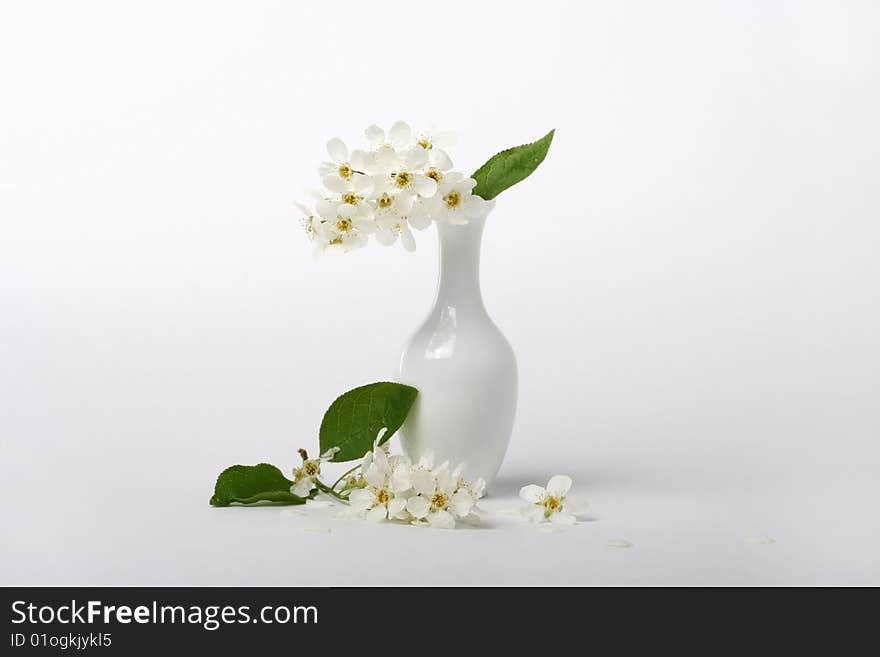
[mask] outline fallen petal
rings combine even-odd
[[[746,543],[751,544],[771,544],[775,543],[775,539],[769,536],[749,536],[744,539]]]

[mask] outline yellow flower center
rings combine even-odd
[[[338,245],[343,243],[343,240],[341,236],[336,236],[329,241],[329,244],[334,245]]]
[[[311,476],[315,476],[320,473],[320,463],[315,460],[306,460],[303,465],[303,469],[306,475]]]
[[[339,217],[335,225],[336,229],[340,232],[348,232],[352,227],[352,222],[349,218]]]
[[[408,172],[404,172],[396,173],[395,177],[395,181],[398,187],[403,188],[409,185],[412,181],[412,175]]]
[[[417,144],[423,148],[423,149],[428,150],[432,148],[432,144],[429,140],[425,138],[421,138],[417,143],[419,143]]]
[[[376,502],[381,505],[385,505],[392,497],[390,492],[384,488],[380,488],[376,493]]]
[[[443,197],[443,200],[446,204],[448,208],[454,208],[458,206],[461,200],[460,193],[453,191]]]
[[[553,512],[560,508],[563,502],[558,498],[553,496],[548,496],[543,500],[542,504],[548,512]]]
[[[353,193],[349,192],[342,195],[342,199],[343,203],[344,203],[356,206],[358,205],[359,201],[358,197]]]
[[[394,200],[385,192],[378,200],[378,204],[380,208],[387,208],[391,206]]]
[[[431,507],[437,510],[445,509],[448,503],[446,495],[441,492],[437,492],[432,496],[431,501]]]
[[[338,168],[338,173],[341,178],[345,179],[349,179],[352,174],[352,170],[348,164],[341,164]]]
[[[439,184],[440,180],[441,182],[442,175],[436,168],[431,168],[424,174],[428,177],[432,179]]]

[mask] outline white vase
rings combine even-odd
[[[414,460],[431,450],[438,464],[448,460],[452,466],[466,463],[465,477],[472,482],[481,476],[489,485],[499,470],[509,442],[515,415],[518,388],[516,359],[510,344],[488,315],[482,300],[479,281],[480,246],[485,220],[473,220],[465,225],[437,223],[439,239],[439,275],[434,305],[428,316],[407,343],[400,358],[398,380],[419,389],[419,396],[399,433],[404,451]]]

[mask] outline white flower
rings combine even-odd
[[[378,126],[374,125],[369,126],[365,131],[365,135],[375,150],[388,147],[396,151],[402,151],[415,145],[413,140],[412,131],[409,125],[403,121],[396,121],[389,130],[387,142],[385,131]]]
[[[428,161],[428,155],[423,149],[417,147],[398,154],[396,161],[388,164],[388,170],[375,175],[373,178],[377,191],[398,194],[402,193],[427,198],[432,196],[437,192],[438,186],[437,181],[422,172]]]
[[[431,202],[429,211],[432,219],[436,221],[447,221],[453,224],[467,224],[469,220],[484,218],[495,204],[471,193],[477,182],[471,178],[465,178],[461,173],[451,172],[444,176],[439,186],[438,191]]]
[[[421,132],[415,143],[428,152],[428,159],[425,169],[425,173],[439,184],[445,173],[452,168],[453,164],[445,149],[454,143],[455,139],[454,133],[448,132],[426,132]]]
[[[560,524],[573,524],[577,521],[572,510],[573,500],[567,496],[572,484],[571,478],[564,475],[555,475],[549,481],[545,489],[533,484],[523,487],[518,495],[529,504],[523,510],[523,515],[532,522],[542,522],[546,520]]]
[[[348,149],[344,142],[338,138],[332,138],[326,143],[327,151],[330,157],[331,161],[322,163],[319,167],[319,172],[323,178],[333,177],[340,180],[347,180],[354,174],[354,168],[349,161]]]
[[[376,200],[374,214],[377,241],[386,246],[393,244],[399,236],[405,249],[409,251],[415,251],[415,241],[409,228],[409,217],[413,215],[415,198],[406,194],[392,194],[384,191]]]
[[[339,447],[333,447],[328,450],[317,459],[309,459],[305,450],[302,449],[298,450],[303,461],[301,466],[293,470],[294,483],[289,490],[293,494],[302,497],[308,497],[313,489],[316,487],[315,480],[320,474],[322,463],[333,459],[334,455],[339,451]]]
[[[345,203],[338,205],[331,203],[323,204],[319,202],[317,207],[323,221],[321,235],[324,241],[321,245],[323,252],[347,252],[363,246],[367,243],[367,236],[373,232],[376,224],[370,219],[363,216],[358,210],[356,206]]]
[[[372,218],[373,212],[372,206],[369,201],[373,186],[373,178],[358,173],[345,180],[329,178],[324,181],[327,192],[315,203],[320,215],[333,214],[333,208],[337,209],[343,205],[350,205],[354,207],[352,215],[366,219]]]
[[[403,153],[413,147],[412,132],[409,126],[402,121],[397,121],[390,129],[387,142],[385,131],[376,125],[372,125],[365,130],[365,134],[372,147],[371,152],[365,155],[362,165],[365,172],[371,174],[387,174],[397,169],[400,165]]]
[[[295,205],[302,215],[300,220],[307,235],[310,240],[318,243],[320,250],[322,244],[326,241],[326,232],[322,220],[317,216],[311,210],[301,203],[295,202]]]
[[[429,449],[422,453],[414,467],[421,470],[432,471],[435,465],[435,458],[433,450]]]
[[[457,492],[460,492],[471,497],[473,501],[472,506],[485,495],[486,484],[485,480],[481,477],[476,480],[472,483],[467,482],[463,476],[465,465],[461,464],[452,473],[457,480]]]
[[[456,518],[464,518],[469,516],[476,502],[476,498],[471,492],[460,487],[458,476],[450,471],[447,462],[432,471],[417,466],[412,472],[411,481],[414,493],[407,501],[406,509],[415,519],[426,521],[431,527],[449,529],[454,528]]]
[[[398,456],[390,459],[385,448],[375,446],[373,452],[366,453],[361,468],[366,483],[365,487],[352,490],[349,500],[353,510],[360,515],[364,515],[370,521],[378,522],[387,519],[406,519],[406,492],[411,488],[409,472],[410,464],[408,460],[401,460]]]
[[[456,143],[456,137],[455,132],[428,130],[420,132],[416,140],[417,144],[426,150],[444,150]]]
[[[453,165],[451,160],[447,154],[443,151],[438,149],[432,149],[427,152],[428,158],[425,167],[425,174],[439,184],[441,183],[446,172],[450,170]]]

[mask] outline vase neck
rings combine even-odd
[[[479,273],[481,241],[485,219],[478,219],[462,225],[458,225],[441,222],[437,222],[439,241],[439,273],[435,305],[456,307],[466,311],[468,307],[484,311],[481,293]]]

